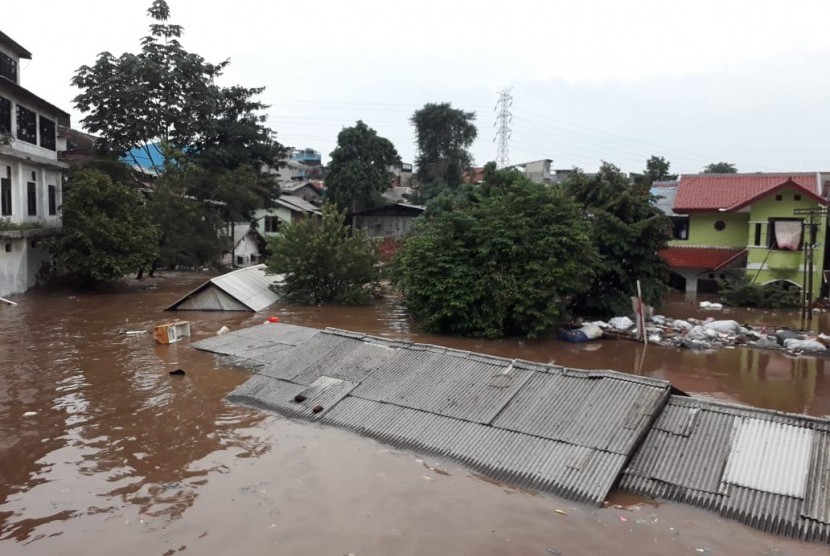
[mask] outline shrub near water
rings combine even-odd
[[[268,241],[272,254],[267,263],[270,272],[284,275],[284,283],[274,289],[288,300],[303,304],[337,303],[347,305],[366,304],[379,290],[380,269],[377,248],[363,230],[354,230],[352,234],[345,224],[345,217],[333,205],[326,205],[323,209],[322,219],[307,218],[284,227],[282,234]]]
[[[763,285],[752,283],[746,279],[738,281],[720,282],[720,292],[723,303],[730,306],[766,308],[776,309],[793,308],[799,308],[801,301],[800,291],[796,288],[785,288],[783,283],[779,282]]]
[[[568,317],[567,307],[570,296],[585,291],[590,284],[595,253],[580,208],[557,188],[530,183],[523,177],[513,176],[512,182],[496,188],[485,187],[472,193],[470,199],[421,222],[407,239],[393,262],[393,279],[401,289],[409,312],[426,331],[491,338],[513,335],[537,336]]]

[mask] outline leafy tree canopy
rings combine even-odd
[[[152,22],[138,52],[115,55],[104,51],[91,66],[83,65],[76,72],[71,82],[82,91],[74,100],[75,107],[86,115],[81,121],[90,132],[100,135],[99,147],[116,158],[140,150],[153,165],[153,188],[160,198],[151,201],[153,222],[161,228],[161,258],[155,263],[177,265],[186,260],[202,264],[206,252],[219,253],[216,231],[208,231],[207,226],[216,222],[217,207],[221,207],[222,219],[233,221],[250,219],[254,209],[271,205],[278,192],[276,180],[266,169],[279,167],[287,149],[274,140],[274,133],[265,126],[264,104],[257,100],[263,89],[238,86],[220,87],[216,81],[228,64],[227,60],[214,64],[187,50],[181,45],[182,27],[171,23],[169,5],[163,0],[154,0],[148,12]],[[179,221],[167,209],[175,206],[183,212]],[[191,258],[182,255],[185,244],[195,250]],[[163,163],[155,163],[155,149],[161,149]]]
[[[284,275],[284,283],[275,289],[290,301],[306,304],[333,303],[351,305],[366,303],[379,289],[380,269],[377,247],[362,230],[354,230],[352,234],[345,225],[345,217],[334,205],[325,204],[322,219],[307,218],[284,227],[281,234],[271,239],[269,244],[272,254],[267,263],[270,272]]]
[[[326,179],[327,195],[343,210],[357,210],[380,203],[380,195],[389,188],[391,181],[390,166],[400,163],[400,158],[394,146],[388,139],[378,136],[377,132],[362,121],[358,121],[355,126],[343,129],[338,135],[337,145],[330,155],[331,160],[328,166],[328,171]]]
[[[630,296],[637,295],[636,280],[641,280],[645,302],[656,305],[667,291],[668,266],[657,253],[666,247],[669,237],[670,223],[667,217],[654,207],[646,185],[633,183],[614,165],[604,162],[595,176],[587,176],[580,172],[573,174],[565,184],[567,191],[582,208],[590,225],[591,238],[599,257],[591,287],[576,299],[575,310],[581,314],[607,316],[631,313]]]
[[[423,184],[430,184],[436,182],[444,182],[452,187],[462,184],[464,173],[472,166],[472,156],[468,150],[477,136],[477,130],[474,123],[476,117],[474,112],[467,112],[452,107],[450,103],[429,103],[414,113],[410,120],[415,128],[418,153],[415,162],[417,169],[416,177]]]
[[[142,196],[131,186],[112,181],[109,176],[99,171],[83,169],[71,173],[61,208],[63,225],[62,234],[48,245],[58,268],[83,282],[93,282],[115,280],[148,264],[157,256],[159,230],[152,224]]]
[[[452,207],[420,222],[405,242],[394,261],[393,278],[402,290],[409,312],[426,331],[492,338],[508,335],[537,336],[566,318],[570,297],[584,290],[591,281],[595,250],[589,238],[588,226],[579,207],[557,187],[534,184],[517,172],[500,171],[493,173],[481,189],[471,189],[469,201],[458,200]]]
[[[727,162],[718,162],[714,163],[710,163],[703,169],[701,173],[707,174],[708,173],[713,173],[730,174],[737,173],[738,171],[735,165]]]
[[[653,155],[647,160],[645,169],[643,173],[643,177],[645,184],[650,186],[654,181],[661,181],[676,180],[678,176],[670,173],[670,162],[663,157]]]

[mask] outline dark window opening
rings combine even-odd
[[[794,197],[794,201],[800,201],[801,199],[801,195],[799,194],[795,194]]]
[[[266,233],[278,233],[280,225],[280,220],[278,217],[266,216],[264,220],[264,228]]]
[[[783,198],[783,196],[781,195],[776,195],[775,198],[776,201],[781,201]]]
[[[803,220],[796,218],[770,218],[768,223],[767,240],[768,249],[796,251],[800,250],[803,242]]]
[[[723,220],[719,220],[714,223],[714,229],[717,231],[722,231],[726,228],[726,224]]]
[[[37,248],[39,244],[37,240],[32,240],[30,244],[32,248]]]
[[[35,171],[32,171],[31,174],[31,180],[36,182],[37,180],[37,175]]]
[[[48,215],[56,215],[56,186],[52,185],[48,185]]]
[[[40,146],[52,150],[56,150],[56,129],[55,122],[42,116],[39,117],[40,131]]]
[[[16,60],[2,52],[0,52],[0,76],[5,77],[15,83],[19,82],[17,77],[18,71]]]
[[[757,246],[761,246],[762,244],[762,224],[756,222],[755,226],[754,241],[754,245]]]
[[[12,216],[12,203],[11,180],[10,178],[0,178],[0,216]]]
[[[28,216],[37,216],[37,197],[36,184],[32,182],[27,182],[27,196]]]
[[[19,105],[17,107],[17,138],[28,143],[37,144],[37,118],[36,113]]]
[[[671,217],[672,227],[672,238],[679,240],[687,240],[689,235],[689,217],[678,217],[674,216],[676,217]]]
[[[12,112],[11,107],[11,101],[7,99],[0,97],[0,133],[11,134],[11,125],[12,121],[11,116]]]
[[[237,264],[240,265],[240,266],[245,264],[245,257],[243,256],[237,256],[236,259]]]
[[[11,252],[12,250],[12,244],[10,243],[6,243],[5,246],[5,251],[7,252]]]

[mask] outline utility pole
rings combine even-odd
[[[804,273],[802,283],[802,322],[811,322],[812,318],[812,308],[811,306],[814,295],[814,252],[817,245],[817,239],[818,224],[817,220],[820,221],[828,214],[827,208],[816,208],[812,209],[795,209],[793,214],[806,216],[806,221],[802,221],[802,229],[803,271]]]
[[[499,169],[509,166],[509,147],[508,143],[512,132],[509,125],[512,121],[512,114],[509,109],[512,105],[513,98],[511,94],[512,88],[510,88],[499,91],[499,99],[494,110],[498,113],[494,125],[497,129],[496,136],[493,141],[498,143],[496,161]]]

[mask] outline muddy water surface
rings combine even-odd
[[[496,484],[449,463],[404,452],[346,432],[298,422],[225,403],[222,398],[249,375],[182,344],[158,347],[149,335],[118,335],[116,329],[146,330],[175,316],[160,310],[206,278],[192,273],[134,282],[96,293],[34,291],[14,298],[18,307],[0,306],[0,554],[375,554],[742,554],[826,554],[826,547],[779,539],[691,508],[615,495],[607,508],[597,509]],[[830,413],[827,361],[742,349],[703,354],[616,341],[573,346],[552,340],[484,342],[416,334],[402,310],[391,302],[361,309],[274,307],[284,322],[317,327],[329,326],[507,356],[587,368],[609,368],[668,379],[689,392],[775,409],[823,415]],[[194,339],[208,337],[224,324],[233,329],[263,322],[265,314],[180,313],[192,323]],[[793,319],[791,314],[734,313],[717,316],[777,324]],[[678,300],[663,312],[688,317],[694,308]],[[170,377],[169,370],[185,369],[185,377]]]

